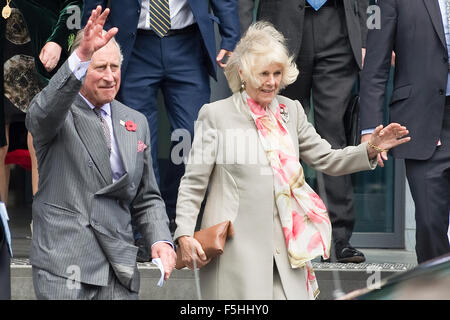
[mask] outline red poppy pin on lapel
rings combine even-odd
[[[281,117],[285,124],[286,123],[289,121],[289,114],[287,109],[285,105],[283,104],[279,104],[280,109],[280,113]]]
[[[128,119],[125,123],[123,120],[120,120],[120,124],[124,126],[125,126],[126,130],[129,131],[135,132],[137,128],[137,126],[133,121],[129,120]]]

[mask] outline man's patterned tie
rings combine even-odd
[[[108,151],[111,152],[111,142],[110,129],[107,122],[106,121],[102,116],[101,113],[102,112],[101,108],[94,108],[93,110],[97,116],[100,121],[102,125],[104,135],[107,143]]]
[[[163,37],[166,35],[171,26],[170,19],[169,0],[150,0],[150,29],[154,31],[158,36]]]

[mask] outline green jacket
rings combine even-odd
[[[68,29],[67,24],[68,18],[71,22],[73,12],[81,14],[83,10],[83,0],[12,0],[9,6],[18,8],[21,12],[24,18],[31,39],[32,53],[35,59],[36,68],[38,72],[42,85],[46,85],[48,81],[64,62],[68,58],[70,45],[78,31],[77,29]],[[59,44],[62,48],[60,59],[58,64],[51,73],[47,72],[39,59],[39,55],[42,48],[48,41],[53,41]],[[0,66],[0,128],[4,128],[5,124],[4,113],[4,81],[3,66]],[[3,64],[5,33],[7,20],[0,16],[0,60]],[[6,145],[6,140],[4,130],[0,130],[0,146]],[[0,11],[6,4],[7,0],[0,0]],[[69,6],[79,6],[79,10],[68,10]],[[81,21],[81,17],[75,17],[74,21]]]
[[[71,44],[78,31],[77,28],[69,29],[67,25],[67,20],[71,19],[69,25],[73,25],[71,14],[81,14],[83,9],[83,0],[12,0],[11,4],[20,10],[25,20],[31,38],[33,54],[35,58],[36,66],[38,72],[45,84],[65,61],[68,57]],[[58,43],[62,48],[62,53],[58,65],[51,73],[47,72],[39,59],[39,54],[43,46],[50,41]],[[78,6],[80,10],[66,10],[71,6]],[[77,17],[74,21],[81,21],[81,17]]]

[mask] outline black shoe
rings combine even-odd
[[[138,248],[138,250],[136,260],[138,262],[149,262],[150,260],[150,253],[149,249],[145,244],[145,242],[143,238],[141,238],[137,240],[136,239],[135,244]]]
[[[336,252],[336,258],[337,262],[342,263],[361,263],[365,261],[366,260],[364,254],[350,245],[348,245],[342,249],[341,250]]]
[[[329,263],[333,262],[344,263],[361,263],[365,261],[366,260],[364,254],[360,251],[349,245],[347,245],[347,246],[340,250],[341,251],[336,252],[336,258],[331,261],[331,258],[325,259],[324,260],[322,256],[321,258],[321,262]]]

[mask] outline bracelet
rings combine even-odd
[[[384,152],[388,152],[388,149],[383,149],[379,147],[376,145],[375,145],[368,141],[368,145],[379,153]]]

